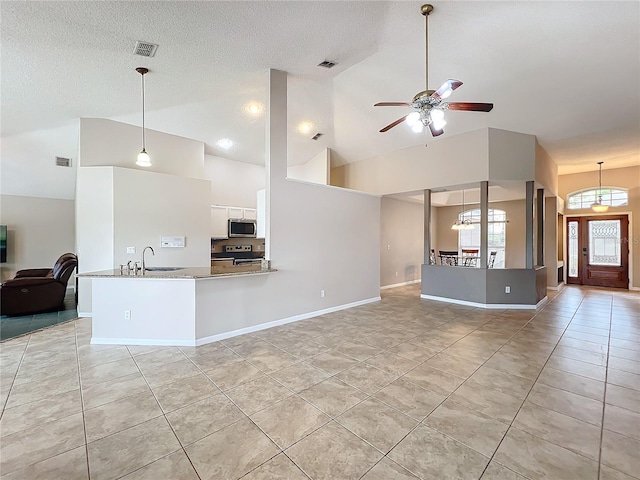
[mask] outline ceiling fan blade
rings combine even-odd
[[[464,102],[451,102],[447,105],[449,105],[449,110],[454,110],[473,111],[490,112],[493,108],[493,103],[486,103]]]
[[[431,97],[436,98],[441,98],[443,99],[448,97],[452,92],[463,84],[463,82],[453,79],[448,79],[445,83],[432,94]]]
[[[381,102],[374,104],[374,106],[410,106],[410,104],[405,102]]]
[[[406,115],[388,125],[380,130],[380,133],[383,133],[398,125],[404,121],[405,121],[408,115]]]
[[[439,129],[435,127],[433,123],[429,123],[429,128],[433,137],[439,136],[440,135],[444,133],[443,129]]]

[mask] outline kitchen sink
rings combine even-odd
[[[185,267],[146,267],[145,270],[148,271],[175,271],[183,269]]]

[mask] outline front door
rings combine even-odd
[[[567,283],[595,286],[622,288],[627,289],[629,284],[628,273],[628,217],[624,215],[613,215],[609,216],[597,216],[571,217],[567,218]]]

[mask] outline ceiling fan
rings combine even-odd
[[[426,90],[415,95],[411,102],[383,102],[377,103],[373,106],[403,106],[412,107],[415,111],[400,118],[381,129],[381,133],[385,132],[405,121],[417,132],[421,132],[423,127],[429,127],[433,137],[438,136],[444,133],[443,128],[446,123],[444,119],[444,111],[449,110],[474,111],[487,112],[492,111],[493,103],[455,102],[448,102],[444,101],[455,90],[462,85],[461,81],[453,79],[448,80],[436,90],[429,90],[428,83],[428,16],[433,10],[433,5],[427,4],[421,6],[421,14],[425,16],[426,22],[425,30],[426,44],[425,64]]]

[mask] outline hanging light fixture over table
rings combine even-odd
[[[461,220],[459,217],[450,228],[454,230],[458,230],[473,229],[474,227],[470,220]],[[464,196],[464,188],[462,194],[462,207],[461,216],[464,216],[465,207]]]
[[[142,76],[142,148],[141,152],[137,155],[136,165],[143,167],[149,167],[152,165],[148,153],[146,152],[145,133],[145,84],[144,75],[150,71],[144,67],[139,67],[135,69]]]
[[[601,176],[602,164],[605,163],[601,161],[597,162],[599,166],[599,187],[597,197],[595,202],[591,206],[592,210],[597,213],[603,213],[608,211],[609,206],[602,203],[602,185]]]

